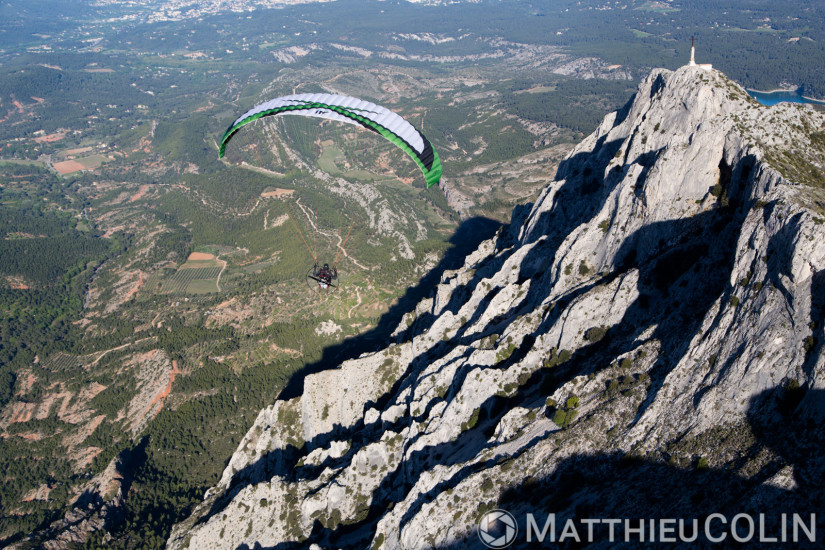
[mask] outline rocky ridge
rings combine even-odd
[[[496,507],[516,516],[523,546],[527,512],[554,513],[558,525],[571,518],[702,518],[711,513],[770,513],[769,528],[776,527],[779,513],[822,510],[820,484],[825,464],[816,454],[825,407],[822,345],[825,341],[825,255],[820,176],[825,117],[808,107],[788,105],[761,106],[718,71],[684,66],[676,71],[656,70],[643,80],[634,98],[573,150],[534,205],[516,208],[510,226],[466,257],[462,269],[444,271],[431,296],[405,315],[386,348],[305,377],[301,396],[281,399],[261,412],[202,505],[173,530],[167,548],[451,548],[481,546],[475,531],[481,514]],[[602,530],[594,543],[610,546]]]

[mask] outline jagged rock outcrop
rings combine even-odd
[[[27,535],[24,539],[7,547],[10,550],[18,550],[30,548],[41,548],[47,550],[64,550],[81,547],[88,543],[90,535],[101,532],[106,533],[122,519],[124,496],[128,491],[131,484],[131,477],[127,472],[134,459],[131,451],[124,451],[118,456],[112,459],[105,469],[86,483],[72,503],[71,507],[60,517],[47,526]],[[103,541],[107,542],[108,535],[104,534]],[[138,447],[140,453],[145,443]]]
[[[768,513],[767,527],[776,529],[780,512],[807,514],[822,509],[820,483],[825,465],[816,452],[825,402],[822,347],[825,342],[825,254],[821,188],[824,117],[808,107],[784,105],[763,108],[718,71],[686,66],[676,71],[654,70],[625,109],[612,114],[570,154],[533,206],[516,208],[511,225],[466,257],[463,268],[445,272],[431,296],[405,315],[387,348],[306,377],[303,394],[263,410],[202,505],[172,532],[168,548],[462,548],[480,545],[475,529],[483,512],[499,507],[513,513],[523,534],[528,513],[555,514],[558,527],[574,518],[704,518],[709,514]],[[610,546],[603,528],[594,543]]]

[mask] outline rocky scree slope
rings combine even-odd
[[[191,517],[174,528],[168,548],[460,548],[480,546],[474,529],[482,512],[498,507],[510,511],[523,524],[527,512],[556,514],[558,526],[568,518],[700,518],[712,513],[770,513],[768,529],[780,513],[821,511],[823,462],[817,455],[825,406],[822,347],[825,342],[825,231],[820,190],[825,123],[824,115],[800,105],[761,106],[720,72],[687,66],[675,71],[653,70],[624,109],[611,115],[569,155],[533,206],[515,209],[511,225],[468,256],[462,269],[445,272],[433,294],[405,316],[386,349],[306,377],[302,395],[262,410],[220,479]],[[790,181],[788,171],[812,181]]]

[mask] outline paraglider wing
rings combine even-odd
[[[329,94],[312,93],[291,95],[272,99],[253,108],[234,121],[223,135],[219,148],[219,158],[224,156],[227,144],[235,133],[245,125],[263,117],[287,114],[318,117],[358,125],[380,134],[406,152],[416,163],[423,172],[428,188],[440,181],[442,170],[440,159],[428,139],[411,124],[395,113],[378,105],[352,97]]]

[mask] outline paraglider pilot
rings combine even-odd
[[[321,289],[327,290],[332,285],[332,281],[337,279],[338,276],[336,267],[331,267],[325,263],[322,268],[318,268],[317,264],[314,266],[313,273]]]

